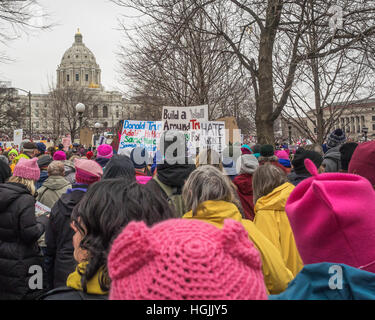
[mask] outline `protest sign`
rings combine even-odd
[[[69,148],[72,143],[71,142],[71,138],[69,134],[68,136],[63,138],[62,141],[62,145],[63,143],[64,149],[62,150],[66,151],[69,151]]]
[[[18,146],[18,151],[20,151],[20,146],[22,142],[23,130],[24,129],[17,129],[19,130],[14,130],[14,144]]]
[[[51,208],[48,207],[37,201],[35,204],[35,215],[38,217],[44,215],[49,215],[51,211]]]
[[[221,154],[225,147],[225,122],[220,122],[216,121],[210,122],[201,122],[200,127],[201,127],[199,139],[199,148],[211,148]]]
[[[146,121],[128,120],[124,120],[120,143],[119,145],[118,154],[126,154],[128,149],[132,149],[136,147],[144,147],[152,157],[157,150],[157,149],[162,131],[162,121]]]
[[[163,107],[162,115],[163,127],[162,126],[163,131],[172,130],[182,131],[199,130],[201,121],[208,121],[208,107],[206,104],[201,106],[185,107]]]

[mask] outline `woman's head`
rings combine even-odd
[[[15,183],[17,183],[25,185],[30,192],[32,196],[36,196],[36,189],[34,180],[24,178],[12,175],[9,179],[8,182]]]
[[[135,177],[136,175],[134,166],[130,158],[124,155],[114,155],[111,159],[107,164],[104,172],[103,179],[109,179],[122,178],[129,182],[129,183],[135,181]]]
[[[99,282],[103,291],[107,291],[109,287],[109,280],[106,267],[106,259],[112,242],[125,226],[131,221],[143,221],[150,226],[157,222],[175,217],[175,214],[165,199],[154,194],[142,185],[140,185],[136,182],[130,183],[124,179],[108,179],[93,184],[80,202],[75,208],[72,215],[72,227],[76,232],[74,240],[75,248],[75,257],[80,260],[79,262],[88,261],[88,265],[82,277],[82,285],[84,289],[88,281],[101,269],[103,270],[102,277]]]
[[[48,166],[47,170],[48,174],[48,176],[64,176],[65,171],[64,167],[64,163],[60,161],[52,161]]]
[[[257,200],[262,197],[265,196],[281,185],[287,182],[287,177],[283,170],[267,162],[266,164],[258,167],[253,176],[253,180],[252,182],[253,186],[254,204],[256,204]]]
[[[211,200],[221,200],[235,203],[237,206],[236,192],[232,182],[221,172],[217,168],[207,165],[209,166],[201,166],[192,172],[185,183],[182,194],[187,209],[193,211],[194,216],[198,207],[203,202]]]

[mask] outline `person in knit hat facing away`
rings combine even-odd
[[[291,171],[291,163],[289,158],[289,154],[284,150],[279,150],[275,151],[275,153],[276,157],[277,156],[279,164],[280,164],[286,169],[286,173],[289,174]]]
[[[260,156],[258,157],[259,165],[264,165],[265,163],[269,163],[280,168],[287,174],[289,174],[289,170],[285,167],[279,163],[279,159],[278,158],[275,154],[274,147],[271,145],[262,145],[260,149]]]
[[[69,183],[73,185],[76,181],[75,180],[75,168],[74,164],[71,160],[67,160],[67,156],[65,152],[63,151],[57,151],[54,153],[53,160],[56,161],[62,161],[64,164],[64,177]]]
[[[73,184],[71,189],[68,189],[55,204],[52,208],[48,225],[47,226],[45,238],[47,247],[46,252],[46,266],[48,278],[48,288],[54,288],[64,285],[68,276],[74,269],[76,265],[73,255],[73,251],[72,238],[74,233],[70,226],[71,214],[74,208],[82,198],[90,185],[100,180],[103,174],[103,170],[99,164],[92,160],[80,159],[75,161],[76,174],[76,183]]]
[[[47,293],[42,299],[49,300],[61,300],[106,299],[111,285],[107,265],[107,256],[114,240],[126,225],[132,221],[143,221],[150,226],[161,221],[169,219],[175,216],[167,201],[156,194],[149,192],[145,186],[138,183],[134,180],[131,184],[126,179],[109,179],[93,184],[72,213],[71,225],[73,233],[74,258],[78,264],[77,268],[69,275],[65,284],[61,287]]]
[[[341,146],[339,152],[340,150],[341,158],[340,156],[341,163],[341,167],[340,172],[345,173],[347,173],[350,161],[354,152],[358,146],[358,143],[350,142],[351,143],[346,143]]]
[[[262,262],[262,268],[267,288],[270,293],[278,293],[282,292],[293,278],[291,271],[287,269],[279,251],[277,249],[250,220],[243,219],[239,209],[241,204],[237,198],[235,187],[227,177],[216,168],[212,166],[201,166],[194,171],[189,177],[183,189],[183,198],[189,211],[182,217],[185,219],[194,219],[203,221],[211,224],[219,228],[223,228],[225,219],[230,219],[235,220],[242,224],[246,230],[250,239],[261,254]]]
[[[53,160],[51,156],[46,154],[38,159],[38,162],[37,162],[41,172],[40,177],[36,184],[36,189],[39,189],[43,184],[48,177],[48,174],[47,169],[49,165]]]
[[[301,182],[294,190],[287,201],[286,210],[299,252],[305,266],[299,276],[290,285],[284,298],[289,299],[340,299],[340,296],[344,299],[366,299],[366,292],[372,289],[372,299],[374,299],[375,261],[375,220],[373,216],[375,209],[375,192],[371,183],[366,179],[358,175],[339,173],[328,173],[318,174],[316,167],[310,160],[306,158],[305,165],[312,177]],[[335,270],[341,270],[343,282],[342,286],[343,290],[332,290],[327,284],[329,279],[327,275],[332,272],[332,264]],[[294,297],[289,293],[295,293]]]
[[[288,181],[296,187],[299,183],[308,178],[311,177],[310,173],[306,169],[304,164],[304,160],[308,158],[308,159],[312,160],[315,165],[319,170],[320,172],[324,172],[324,167],[322,166],[323,158],[320,154],[314,151],[305,150],[304,148],[298,148],[292,162],[293,170],[288,176]]]
[[[259,166],[258,161],[256,157],[250,154],[243,154],[237,161],[237,170],[239,174],[233,181],[237,188],[237,192],[240,199],[245,216],[246,219],[253,221],[254,219],[254,210],[253,195],[252,180],[252,176],[255,171]]]
[[[92,159],[94,155],[92,151],[88,151],[86,154],[86,158],[89,160],[91,160]]]
[[[109,298],[113,300],[268,300],[261,267],[261,259],[257,250],[249,240],[246,232],[240,223],[229,219],[225,221],[222,230],[200,221],[177,219],[171,219],[149,228],[142,222],[131,222],[114,242],[108,257],[108,268],[111,281],[111,286]]]
[[[43,266],[43,257],[37,242],[40,237],[44,233],[48,218],[45,216],[36,217],[35,212],[35,182],[39,179],[40,173],[36,158],[28,160],[21,157],[14,169],[13,176],[9,178],[8,182],[0,184],[0,262],[0,300],[9,300],[32,299],[36,298],[41,292],[41,290],[32,290],[29,285],[30,278],[34,275],[28,271],[31,266]]]
[[[137,181],[142,184],[145,184],[152,179],[151,173],[148,167],[152,160],[149,155],[145,148],[139,147],[137,147],[131,150],[130,158],[132,162],[135,169]]]
[[[324,155],[323,160],[323,165],[325,168],[325,172],[339,172],[341,168],[341,156],[340,151],[341,145],[346,142],[346,137],[344,132],[340,129],[337,129],[331,133],[327,139],[326,147],[328,149]]]
[[[241,150],[242,154],[252,154],[252,150],[251,150],[250,146],[249,146],[245,144],[241,146]]]
[[[130,158],[124,155],[118,155],[118,154],[113,156],[107,165],[102,180],[113,179],[118,179],[120,178],[124,180],[129,184],[130,184],[136,181],[136,174],[135,169],[133,163]]]
[[[257,169],[253,176],[253,187],[255,208],[254,209],[255,215],[254,224],[276,247],[280,252],[285,264],[295,277],[303,267],[302,261],[297,249],[292,230],[289,223],[285,210],[285,204],[290,194],[293,190],[294,186],[288,182],[285,173],[279,168],[270,164],[265,164]]]
[[[100,164],[101,167],[104,168],[112,157],[113,155],[113,150],[111,146],[106,144],[103,144],[97,147],[97,153],[95,161]]]
[[[349,163],[348,169],[348,173],[353,174],[359,175],[367,179],[373,186],[375,189],[375,165],[374,161],[375,153],[375,141],[367,141],[369,142],[362,143],[358,145],[353,154]]]
[[[37,152],[36,157],[40,158],[42,156],[46,153],[46,145],[44,143],[40,142],[38,143],[36,143],[37,148],[38,150],[38,154]]]

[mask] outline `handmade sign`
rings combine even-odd
[[[128,149],[132,149],[136,147],[143,147],[153,156],[157,150],[157,146],[159,145],[160,138],[162,131],[162,121],[145,121],[129,120],[125,120],[123,126],[120,143],[119,145],[118,154],[126,154]]]
[[[69,148],[72,143],[71,140],[71,136],[69,135],[66,137],[62,138],[62,143],[64,147],[64,149],[63,150],[67,152],[68,150],[69,152]]]
[[[183,107],[163,107],[162,115],[163,127],[163,131],[172,130],[182,131],[199,130],[201,121],[208,121],[208,105],[201,105],[203,106]]]
[[[17,129],[19,130],[14,130],[14,144],[18,146],[18,151],[20,151],[19,148],[22,142],[23,130],[24,129]]]

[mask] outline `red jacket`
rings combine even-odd
[[[245,218],[253,221],[254,219],[254,209],[253,198],[252,179],[252,175],[250,174],[240,174],[234,178],[233,182],[237,187],[237,192],[241,201],[242,206],[244,210]]]

